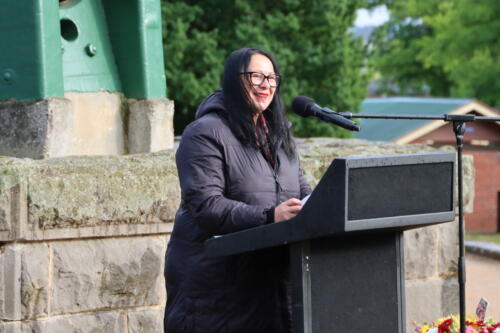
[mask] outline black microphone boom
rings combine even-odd
[[[323,108],[316,104],[313,99],[303,96],[299,96],[293,99],[292,108],[295,113],[303,117],[315,116],[322,120],[322,121],[329,122],[351,131],[359,131],[360,127],[354,122],[346,118],[340,114],[334,111],[327,108]]]

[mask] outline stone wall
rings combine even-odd
[[[179,191],[172,151],[157,154],[116,157],[71,157],[36,161],[27,159],[0,158],[0,261],[0,332],[162,332],[163,307],[166,299],[163,276],[164,254],[174,215],[179,203]]]
[[[166,298],[163,275],[163,259],[175,212],[179,204],[180,194],[174,160],[174,152],[170,150],[144,155],[131,155],[120,157],[72,157],[43,160],[0,158],[0,332],[18,333],[117,332],[163,332],[163,310]],[[428,321],[445,314],[458,311],[458,292],[456,280],[456,260],[458,253],[456,222],[406,232],[405,236],[407,319],[409,328],[412,321]],[[311,184],[315,185],[334,157],[353,155],[371,155],[433,151],[430,147],[418,145],[399,145],[352,140],[314,139],[300,141],[299,148],[306,177]],[[471,159],[466,159],[466,202],[470,202],[472,176]]]

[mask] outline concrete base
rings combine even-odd
[[[129,153],[139,153],[154,152],[173,148],[173,136],[174,131],[173,126],[174,102],[163,98],[139,100],[129,100],[128,104],[129,106],[128,137]]]
[[[126,153],[126,142],[124,126],[124,121],[126,116],[124,99],[122,95],[117,93],[99,92],[88,93],[68,92],[64,95],[72,103],[74,110],[74,119],[72,136],[71,140],[72,148],[71,155],[122,155]]]
[[[65,156],[72,154],[72,138],[74,118],[74,112],[73,105],[70,100],[59,98],[48,98],[43,100],[32,102],[19,102],[12,100],[0,102],[0,155],[20,157],[27,157],[37,159]]]
[[[48,98],[34,102],[20,102],[12,100],[0,102],[0,155],[41,159],[74,155],[123,155],[129,153],[146,153],[173,148],[173,102],[163,98],[127,101],[121,93],[99,92],[86,93],[74,92],[67,92],[64,98]]]

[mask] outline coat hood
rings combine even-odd
[[[223,96],[222,89],[218,89],[205,98],[201,103],[198,108],[195,114],[195,119],[198,119],[207,114],[211,112],[216,112],[225,111],[223,100]]]

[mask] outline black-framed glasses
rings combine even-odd
[[[268,82],[271,87],[276,87],[280,84],[281,76],[277,74],[273,74],[265,75],[263,73],[257,72],[243,72],[239,74],[246,75],[249,77],[250,81],[253,85],[260,86],[264,81],[266,78]]]

